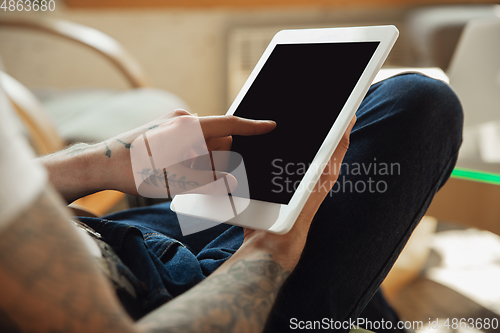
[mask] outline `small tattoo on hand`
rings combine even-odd
[[[116,139],[116,141],[117,141],[124,145],[125,148],[128,149],[133,148],[131,143],[127,143],[119,139]]]
[[[109,158],[111,157],[111,149],[110,151],[109,147],[106,142],[104,142],[106,149],[105,155]]]

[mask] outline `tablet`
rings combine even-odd
[[[243,158],[232,162],[231,169],[238,180],[238,189],[229,195],[182,194],[175,197],[171,207],[179,216],[190,216],[217,222],[222,222],[282,234],[290,230],[298,216],[376,75],[387,57],[399,34],[395,26],[374,26],[367,27],[284,30],[275,35],[227,113],[244,118],[274,120],[278,125],[272,132],[257,136],[233,136],[232,151]]]

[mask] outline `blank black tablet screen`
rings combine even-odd
[[[241,117],[255,119],[273,120],[277,122],[277,128],[270,133],[259,136],[234,136],[232,150],[242,154],[248,178],[251,199],[283,204],[288,204],[304,174],[303,166],[311,163],[324,140],[378,46],[380,42],[353,42],[347,43],[293,44],[277,44],[270,56],[239,105],[234,114]]]

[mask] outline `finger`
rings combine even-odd
[[[346,132],[350,133],[352,130],[354,126],[357,121],[357,116],[355,115],[354,114],[353,118],[352,118],[350,123]]]
[[[296,223],[298,229],[302,228],[308,230],[312,218],[330,190],[330,186],[336,182],[339,176],[341,165],[349,146],[349,139],[350,133],[356,121],[356,117],[354,116],[347,128],[340,142],[322,173],[314,190],[311,194],[301,213],[301,219],[299,216],[300,223]],[[325,183],[328,186],[320,186]]]
[[[224,151],[229,151],[231,147],[232,143],[232,137],[230,136],[224,136],[226,137],[215,138],[211,138],[207,140],[206,141],[207,147],[209,151],[215,151],[213,150]]]
[[[341,164],[344,157],[349,147],[350,141],[350,134],[355,124],[357,119],[355,115],[351,120],[351,121],[343,135],[339,144],[333,154],[330,162],[332,163],[336,163],[339,165]]]
[[[328,164],[323,173],[323,176],[327,176],[331,180],[336,180],[340,171],[340,167],[342,162],[349,147],[350,141],[350,134],[354,126],[357,119],[355,115],[351,121],[333,154]]]
[[[349,146],[350,136],[351,131],[355,124],[357,119],[356,116],[354,116],[349,124],[347,129],[346,129],[337,149],[339,149],[339,148],[347,150]]]
[[[314,216],[319,208],[325,197],[330,190],[329,186],[320,186],[324,181],[328,185],[333,184],[338,178],[341,164],[349,146],[349,137],[352,129],[356,121],[356,116],[354,116],[347,128],[340,142],[322,173],[314,190],[309,197],[294,225],[291,232],[307,233],[308,231]]]
[[[200,118],[200,123],[206,140],[207,139],[221,137],[225,137],[231,135],[242,135],[247,136],[264,134],[270,132],[276,127],[276,123],[274,121],[264,120],[254,120],[242,118],[230,115],[224,116],[213,116]]]

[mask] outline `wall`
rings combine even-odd
[[[72,10],[57,2],[56,10],[52,12],[22,14],[38,17],[60,18],[83,24],[102,31],[119,41],[141,63],[153,86],[171,91],[177,94],[190,105],[190,111],[202,114],[220,114],[226,112],[226,37],[230,27],[262,25],[303,25],[333,26],[340,24],[365,22],[388,23],[399,21],[406,13],[406,9],[368,9],[363,11],[350,9],[332,10],[321,8],[246,10],[213,9],[195,10],[180,9],[116,10]],[[125,80],[104,60],[83,47],[45,35],[17,30],[1,29],[0,34],[0,52],[6,71],[29,87],[79,88],[84,87],[126,88]],[[2,11],[0,15],[19,15]]]

